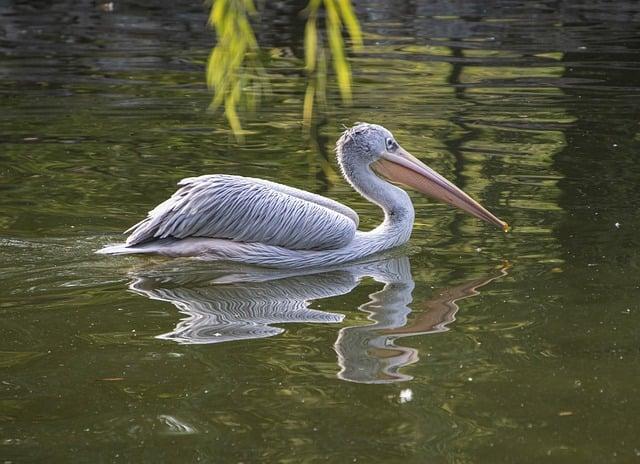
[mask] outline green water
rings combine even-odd
[[[640,146],[640,9],[634,2],[574,2],[570,5],[510,1],[482,2],[356,2],[366,39],[366,51],[353,58],[354,105],[341,105],[333,85],[328,108],[319,112],[310,137],[301,130],[302,98],[300,2],[278,2],[257,27],[272,77],[272,91],[253,114],[244,114],[245,143],[232,138],[223,117],[206,112],[210,96],[204,85],[204,63],[213,41],[199,2],[176,2],[169,6],[141,0],[118,3],[110,14],[89,1],[42,4],[0,0],[0,457],[5,462],[474,462],[635,462],[640,459],[639,341],[640,311],[640,163],[636,162]],[[358,120],[381,123],[393,131],[400,143],[513,225],[508,236],[460,212],[412,194],[417,215],[410,245],[368,262],[314,274],[277,275],[224,265],[154,258],[97,256],[94,250],[121,239],[120,233],[173,192],[179,178],[209,173],[229,173],[260,177],[329,196],[356,208],[364,228],[374,227],[382,215],[324,167],[341,128]]]

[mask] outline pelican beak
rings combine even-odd
[[[399,146],[394,152],[385,152],[381,158],[372,164],[374,170],[391,181],[399,182],[417,190],[422,193],[435,199],[462,209],[473,216],[502,228],[504,232],[508,232],[510,228],[507,223],[499,219],[459,188]]]

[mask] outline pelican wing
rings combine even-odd
[[[352,209],[325,197],[264,180],[230,175],[208,175],[184,179],[178,183],[180,187],[170,198],[149,212],[147,218],[130,228],[126,244],[131,246],[157,239],[168,238],[206,237],[227,239],[243,242],[255,242],[284,247],[289,249],[316,250],[341,248],[353,240],[358,224],[358,216]]]

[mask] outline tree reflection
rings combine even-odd
[[[558,184],[561,191],[559,204],[567,213],[556,229],[557,236],[568,256],[568,261],[592,279],[592,266],[611,268],[616,280],[628,278],[629,285],[636,285],[635,272],[618,272],[623,267],[640,268],[635,251],[638,245],[637,229],[640,224],[636,213],[640,191],[638,180],[640,173],[637,157],[638,147],[638,121],[640,117],[640,106],[623,89],[637,88],[638,74],[629,71],[625,64],[640,62],[640,48],[637,43],[622,42],[623,38],[638,35],[638,22],[622,21],[616,24],[615,34],[610,39],[612,43],[624,43],[623,51],[616,52],[617,66],[603,66],[611,58],[609,50],[580,50],[563,53],[562,61],[565,65],[563,77],[572,84],[562,87],[563,93],[572,98],[566,104],[568,113],[574,118],[574,122],[564,132],[566,140],[565,148],[554,155],[553,167],[564,175]],[[602,10],[602,15],[610,14],[607,10]],[[594,11],[593,19],[600,19]]]

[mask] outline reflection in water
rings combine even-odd
[[[289,276],[277,281],[240,282],[224,285],[229,276],[195,274],[190,277],[182,275],[175,279],[165,274],[138,276],[130,285],[130,289],[151,299],[168,301],[189,317],[179,322],[174,330],[158,337],[186,344],[206,344],[237,340],[268,337],[281,333],[285,330],[271,325],[285,323],[337,323],[342,321],[343,315],[309,309],[308,302],[312,300],[346,293],[354,287],[357,281],[348,273],[338,271],[310,276]]]
[[[348,327],[341,329],[335,347],[341,368],[338,376],[342,379],[362,383],[383,383],[410,380],[414,377],[400,373],[399,369],[415,362],[419,359],[417,349],[399,346],[394,343],[397,338],[441,332],[448,330],[446,326],[454,321],[458,308],[456,301],[479,294],[477,289],[506,274],[506,267],[493,275],[467,282],[463,284],[436,292],[438,296],[422,302],[414,302],[413,307],[418,316],[409,322],[407,318],[412,311],[408,306],[412,301],[412,293],[414,282],[411,276],[408,258],[386,261],[392,266],[370,270],[370,274],[375,280],[385,284],[382,290],[370,295],[370,301],[360,306],[359,309],[366,312],[373,324],[362,326]]]
[[[268,337],[282,333],[284,329],[272,325],[287,323],[341,323],[344,315],[308,308],[311,302],[318,299],[347,294],[366,276],[385,285],[381,290],[370,295],[370,301],[358,307],[373,323],[342,328],[334,345],[340,367],[339,378],[360,383],[382,383],[409,380],[413,377],[398,372],[400,368],[418,361],[418,350],[395,345],[395,340],[404,337],[446,331],[446,325],[453,321],[458,308],[456,301],[479,294],[476,289],[507,273],[504,269],[493,275],[438,292],[436,298],[413,304],[415,309],[421,309],[416,318],[408,322],[414,284],[407,256],[342,266],[338,268],[298,275],[291,271],[256,269],[237,271],[204,270],[193,272],[178,271],[172,267],[147,269],[135,272],[129,289],[151,299],[170,302],[188,317],[178,323],[174,330],[157,337],[185,344],[207,344],[238,340]]]

